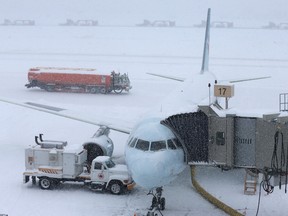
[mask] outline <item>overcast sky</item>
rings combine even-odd
[[[109,0],[72,0],[68,1],[50,0],[8,0],[1,2],[0,15],[0,23],[5,19],[33,19],[39,24],[56,24],[67,19],[94,19],[105,24],[128,24],[143,21],[143,19],[158,20],[172,20],[184,25],[193,24],[205,19],[207,7],[212,7],[212,15],[214,20],[230,21],[235,22],[238,20],[247,20],[253,22],[260,22],[267,23],[268,21],[283,22],[288,22],[287,3],[285,0],[277,0],[273,1],[269,0],[243,0],[239,1],[223,0],[204,0],[200,1],[196,0]]]

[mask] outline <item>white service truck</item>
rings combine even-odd
[[[66,182],[81,182],[88,186],[94,190],[108,190],[113,194],[120,194],[127,190],[132,190],[135,185],[129,173],[126,165],[116,164],[113,162],[109,156],[99,156],[94,159],[91,164],[87,164],[87,149],[82,149],[77,152],[64,150],[68,142],[54,141],[44,141],[38,142],[37,137],[35,138],[37,145],[25,149],[25,162],[26,170],[23,174],[24,183],[27,183],[32,177],[32,181],[35,185],[37,177],[39,180],[39,186],[43,189],[51,189],[61,183]]]

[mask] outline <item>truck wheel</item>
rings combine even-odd
[[[32,176],[32,184],[35,185],[36,183],[36,177],[34,176]]]
[[[92,87],[90,90],[90,93],[94,94],[97,93],[98,89],[96,87]]]
[[[53,184],[53,180],[52,180],[48,178],[44,177],[45,178],[40,178],[39,183],[40,188],[46,190],[51,189]]]
[[[165,210],[165,198],[161,198],[160,201],[160,210]]]
[[[54,87],[52,86],[45,86],[45,90],[49,92],[50,92],[54,91]]]
[[[120,94],[123,90],[123,88],[119,87],[118,87],[114,89],[114,91],[116,94]]]
[[[107,92],[105,88],[101,88],[100,91],[100,93],[104,94],[108,93]]]
[[[109,188],[111,193],[117,195],[121,194],[123,190],[123,186],[121,182],[117,181],[112,181],[110,184]]]

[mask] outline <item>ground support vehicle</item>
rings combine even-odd
[[[35,25],[35,21],[33,20],[15,20],[5,19],[3,23],[0,24],[0,26],[33,26]]]
[[[98,26],[98,21],[96,20],[76,20],[68,19],[67,18],[66,23],[60,24],[60,26]]]
[[[175,27],[176,25],[175,21],[165,20],[158,20],[154,21],[144,20],[143,23],[137,25],[137,26],[146,27]]]
[[[37,140],[38,145],[25,149],[25,162],[26,170],[23,174],[24,183],[27,183],[31,178],[34,185],[39,178],[39,184],[40,188],[45,190],[50,189],[64,182],[80,182],[86,185],[93,190],[101,191],[108,190],[113,194],[120,194],[128,190],[132,190],[135,184],[128,173],[127,166],[114,163],[109,156],[97,156],[92,162],[91,166],[87,164],[87,149],[82,149],[76,152],[72,151],[66,151],[65,148],[68,142],[52,141],[46,141],[38,142]]]
[[[77,92],[94,93],[100,93],[104,94],[112,92],[121,93],[123,90],[128,92],[133,87],[131,87],[129,78],[127,74],[122,74],[112,71],[110,75],[102,75],[96,72],[96,69],[74,68],[50,67],[36,67],[30,69],[28,73],[28,79],[29,83],[25,85],[28,88],[38,87],[47,91]]]

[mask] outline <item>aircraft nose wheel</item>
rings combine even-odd
[[[152,204],[147,214],[147,216],[155,216],[158,214],[154,213],[157,211],[161,214],[159,215],[164,215],[160,212],[163,211],[165,208],[165,199],[162,195],[163,188],[162,187],[158,187],[157,189],[156,187],[156,192],[154,193],[152,189],[148,194],[149,195],[153,195],[152,202]]]

